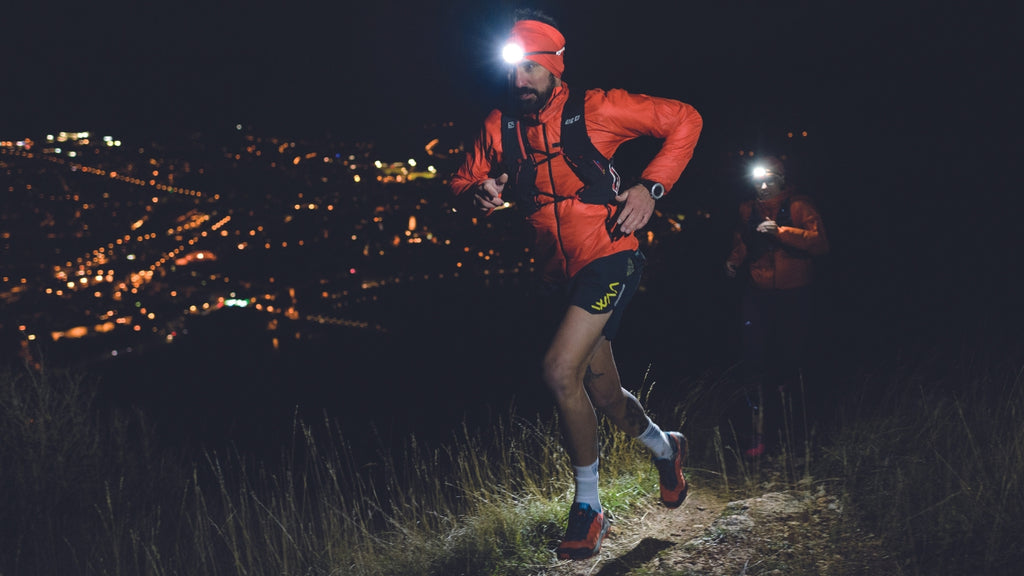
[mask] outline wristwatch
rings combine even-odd
[[[653,199],[657,200],[663,197],[665,193],[665,188],[661,183],[649,180],[642,179],[638,182],[646,188]]]

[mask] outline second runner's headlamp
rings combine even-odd
[[[769,160],[762,164],[755,165],[752,171],[752,178],[759,187],[763,190],[769,183],[777,183],[781,185],[784,180],[784,175],[782,166],[771,160]]]

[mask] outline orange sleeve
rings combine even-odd
[[[816,209],[808,202],[795,199],[792,203],[790,209],[794,226],[783,226],[779,228],[779,240],[785,244],[805,251],[816,256],[827,254],[830,248],[822,219]]]
[[[640,136],[649,136],[663,141],[661,148],[642,172],[641,178],[660,182],[668,191],[675,184],[692,157],[702,129],[703,119],[693,106],[676,100],[632,93],[619,89],[606,90],[588,90],[586,98],[586,114],[588,134],[597,149],[607,157],[612,157],[619,146],[624,142]]]
[[[491,171],[500,162],[501,150],[500,124],[501,114],[500,110],[493,110],[488,116],[471,149],[467,152],[463,163],[452,177],[450,184],[450,188],[455,195],[460,195],[468,189],[491,176]]]

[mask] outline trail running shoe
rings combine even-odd
[[[684,435],[675,431],[667,433],[673,448],[673,453],[671,457],[662,459],[654,457],[652,460],[659,474],[661,499],[665,506],[672,508],[676,508],[680,506],[687,496],[688,487],[682,470],[687,454],[688,443]]]
[[[604,537],[610,526],[605,514],[596,512],[588,503],[574,503],[570,509],[565,537],[556,552],[559,559],[572,559],[576,560],[589,558],[599,552]]]

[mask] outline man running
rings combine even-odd
[[[633,233],[647,225],[657,201],[675,184],[694,153],[703,120],[693,106],[674,100],[629,93],[621,89],[572,92],[563,80],[565,40],[553,20],[540,13],[519,14],[506,46],[517,109],[511,113],[493,110],[450,185],[456,196],[470,196],[474,207],[487,214],[511,201],[523,213],[533,233],[534,249],[545,282],[568,287],[569,302],[542,361],[542,379],[554,396],[563,428],[563,441],[575,471],[575,494],[564,539],[556,551],[560,559],[584,559],[598,553],[609,524],[598,497],[598,409],[615,425],[650,448],[660,479],[661,499],[667,507],[680,507],[688,491],[682,468],[688,444],[681,432],[663,432],[646,414],[638,400],[622,386],[611,348],[626,306],[640,282],[646,260]],[[622,188],[610,160],[620,145],[643,135],[663,141],[660,149],[636,181]]]

